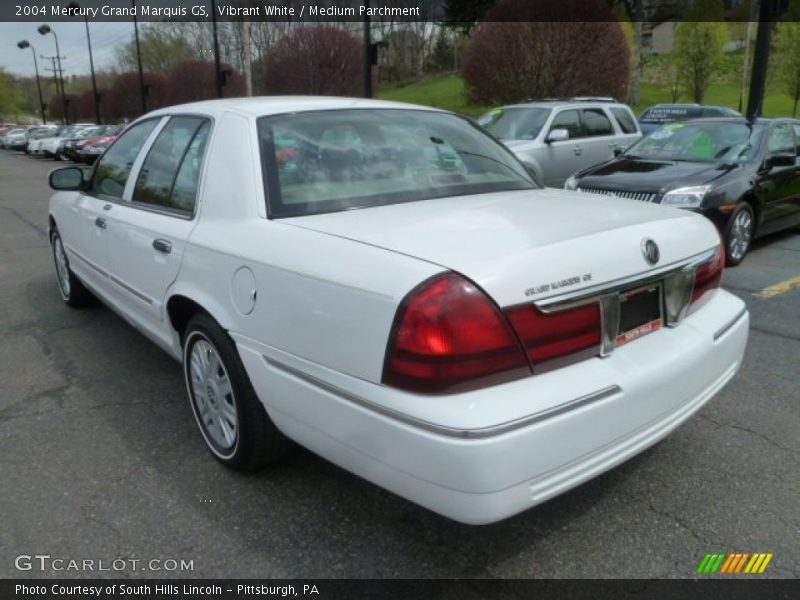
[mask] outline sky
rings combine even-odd
[[[11,73],[22,75],[34,75],[34,64],[30,49],[22,50],[16,47],[18,41],[26,39],[34,46],[39,64],[40,75],[45,76],[50,74],[43,69],[50,67],[50,61],[41,59],[41,55],[51,56],[56,54],[54,37],[50,34],[43,36],[36,31],[39,24],[31,22],[0,22],[0,66]],[[89,57],[84,23],[54,22],[49,24],[57,34],[61,53],[67,59],[62,59],[62,66],[65,76],[90,73]],[[113,66],[117,49],[133,38],[133,22],[98,22],[89,24],[95,68],[97,71]]]

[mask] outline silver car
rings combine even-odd
[[[638,124],[629,107],[610,98],[571,98],[567,99],[550,99],[494,108],[479,118],[478,123],[503,142],[535,175],[540,182],[549,187],[561,187],[572,174],[610,159],[642,137]]]

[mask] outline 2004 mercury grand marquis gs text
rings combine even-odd
[[[162,109],[141,117],[109,147],[88,176],[76,166],[52,171],[49,228],[60,292],[67,304],[77,307],[96,295],[182,364],[190,403],[205,444],[219,461],[238,469],[252,469],[280,456],[292,440],[370,481],[455,520],[475,524],[493,522],[529,508],[611,468],[656,442],[692,415],[737,372],[746,344],[749,318],[742,301],[719,288],[724,259],[715,227],[701,216],[670,208],[540,188],[511,153],[468,121],[454,114],[417,106],[357,99],[275,97],[210,101]]]

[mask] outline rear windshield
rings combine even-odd
[[[640,117],[640,121],[660,123],[692,119],[704,116],[702,107],[672,106],[656,106],[648,109],[643,112]]]
[[[392,109],[346,109],[342,110],[314,111],[264,117],[257,120],[262,167],[270,217],[289,217],[453,196],[535,188],[533,181],[519,161],[504,147],[467,120],[452,114],[418,110]]]
[[[509,108],[497,108],[488,112],[478,119],[478,123],[499,139],[508,140],[529,140],[537,137],[546,122],[551,110],[547,108],[533,107],[511,107]]]

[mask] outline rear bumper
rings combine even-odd
[[[474,524],[491,523],[530,508],[608,470],[657,442],[703,406],[738,371],[747,341],[749,317],[741,300],[721,290],[713,298],[676,328],[659,330],[620,348],[604,359],[596,358],[552,372],[477,391],[443,397],[419,397],[337,373],[310,364],[238,334],[232,334],[254,386],[273,420],[286,435],[336,464],[425,507],[459,521]]]

